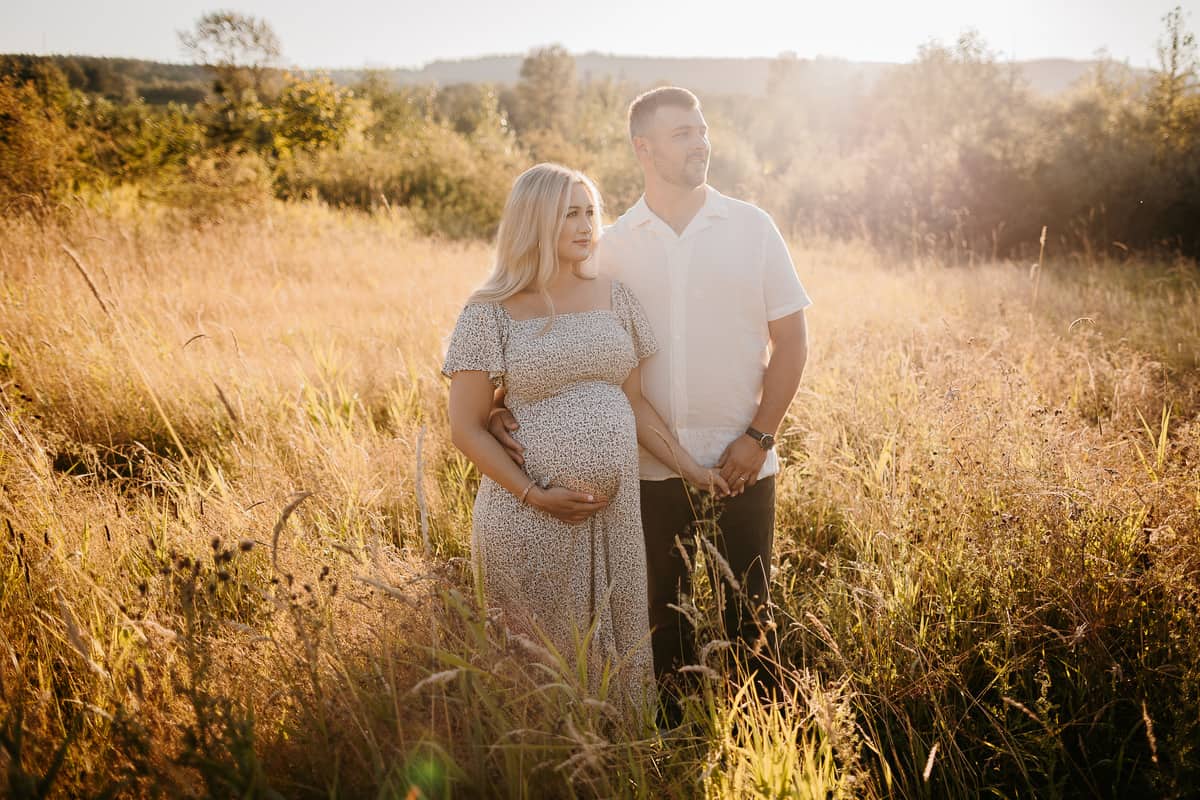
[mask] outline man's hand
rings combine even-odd
[[[487,427],[488,431],[501,445],[513,461],[519,466],[523,466],[524,462],[523,454],[525,450],[524,446],[511,435],[520,427],[510,410],[502,406],[493,409],[490,414]]]
[[[742,434],[727,446],[717,463],[721,475],[729,487],[731,495],[737,495],[756,483],[758,475],[766,459],[767,453],[749,436]]]

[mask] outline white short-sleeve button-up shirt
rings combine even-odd
[[[644,197],[604,231],[596,256],[597,271],[625,283],[644,306],[661,348],[641,365],[643,392],[676,435],[683,447],[702,465],[713,466],[727,445],[746,430],[758,408],[768,356],[768,323],[805,308],[812,303],[797,276],[784,240],[768,214],[751,204],[729,198],[707,186],[706,201],[681,236],[648,208]],[[679,474],[642,448],[639,454],[642,480],[663,480]],[[778,473],[778,456],[770,451],[759,477]]]

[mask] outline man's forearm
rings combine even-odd
[[[756,430],[774,434],[778,429],[798,389],[807,359],[807,347],[805,342],[799,341],[780,342],[773,350],[764,375],[761,401],[751,424]]]

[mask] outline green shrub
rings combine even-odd
[[[421,230],[456,237],[487,237],[493,235],[512,180],[526,162],[516,150],[499,145],[484,148],[472,140],[444,127],[426,124],[403,140],[388,146],[370,143],[298,157],[283,166],[276,184],[284,197],[315,196],[334,205],[368,210],[383,206],[407,206]]]
[[[209,153],[191,158],[175,177],[148,188],[146,193],[149,198],[165,204],[193,224],[220,222],[262,208],[272,197],[270,168],[262,158],[252,153]]]
[[[26,208],[44,210],[70,193],[81,167],[76,154],[82,138],[68,123],[65,112],[38,90],[33,82],[20,82],[9,76],[0,77],[0,208],[7,210]]]

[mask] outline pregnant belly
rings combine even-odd
[[[624,394],[615,385],[556,396],[513,411],[520,425],[517,437],[525,447],[525,467],[530,476],[538,480],[612,499],[620,489],[623,475],[636,474],[637,453],[636,427],[632,413]]]

